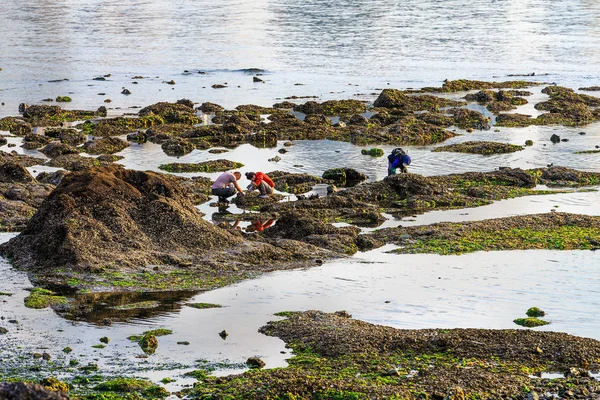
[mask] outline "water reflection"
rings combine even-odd
[[[69,320],[85,321],[102,325],[109,325],[113,322],[120,322],[149,319],[179,311],[182,307],[182,303],[196,295],[199,291],[168,291],[166,292],[140,292],[118,293],[93,293],[76,295],[68,309],[59,313]]]

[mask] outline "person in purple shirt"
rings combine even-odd
[[[212,186],[212,194],[218,196],[220,203],[229,203],[227,198],[232,196],[238,192],[243,195],[243,190],[239,185],[238,181],[241,177],[241,173],[238,171],[234,171],[233,173],[229,172],[225,172],[218,177]]]

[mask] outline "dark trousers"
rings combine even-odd
[[[222,188],[213,188],[212,190],[212,194],[220,197],[221,198],[227,198],[233,196],[237,191],[235,187],[226,187]]]
[[[261,194],[261,195],[265,195],[272,194],[273,192],[273,188],[263,181],[258,185],[258,189]]]

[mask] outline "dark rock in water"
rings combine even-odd
[[[48,137],[32,133],[26,135],[23,139],[23,144],[21,147],[28,150],[36,149],[48,144],[53,140]]]
[[[12,182],[31,183],[35,181],[33,177],[26,168],[14,162],[6,162],[0,163],[0,182]]]
[[[86,170],[93,167],[102,166],[106,166],[110,164],[91,157],[84,157],[78,154],[67,154],[65,155],[61,155],[52,159],[45,164],[49,166],[63,168],[69,171],[81,171]]]
[[[228,332],[225,330],[224,330],[220,332],[219,335],[224,341],[228,335]]]
[[[148,333],[146,333],[139,342],[139,344],[141,348],[144,352],[145,353],[149,355],[154,354],[158,346],[158,341],[155,336],[154,334]]]
[[[165,175],[149,172],[131,171],[115,167],[107,167],[88,170],[67,175],[38,210],[21,234],[2,246],[0,251],[10,256],[15,264],[25,268],[44,269],[43,273],[50,273],[56,269],[65,268],[69,270],[94,271],[107,268],[144,267],[149,264],[163,264],[172,262],[174,254],[204,254],[215,248],[221,248],[225,243],[231,247],[242,240],[204,220],[176,180]]]
[[[182,156],[189,153],[194,149],[194,145],[188,141],[180,138],[170,139],[162,143],[161,147],[166,154],[170,156],[174,156],[177,157]]]
[[[69,396],[63,392],[59,392],[50,390],[39,384],[20,382],[0,382],[0,398],[8,400],[68,400]]]
[[[102,162],[111,163],[118,161],[124,158],[123,156],[119,156],[111,154],[103,154],[99,156],[96,159]]]
[[[355,184],[363,181],[369,178],[365,175],[351,168],[334,168],[325,171],[322,176],[325,179],[329,179],[342,184]]]
[[[57,139],[61,142],[69,145],[76,146],[82,144],[87,140],[87,136],[73,128],[49,128],[44,130],[44,135],[48,137]]]
[[[99,139],[86,142],[83,147],[88,153],[93,155],[108,154],[112,154],[120,151],[126,148],[131,144],[117,137],[106,137]]]
[[[313,218],[310,213],[295,212],[291,211],[284,214],[278,220],[276,225],[264,231],[266,237],[301,240],[319,247],[328,249],[339,253],[348,254],[353,254],[357,249],[355,242],[359,232],[359,228],[353,227],[348,227],[338,228],[326,223]]]
[[[201,111],[205,113],[213,113],[221,111],[225,110],[223,109],[225,108],[217,104],[208,102],[202,103],[199,108],[200,110]]]
[[[122,94],[126,95],[130,95],[131,93],[131,91],[125,88],[124,88],[121,93]]]
[[[253,77],[253,82],[259,83],[260,82],[264,82],[263,80],[257,77]]]
[[[264,361],[258,357],[251,357],[247,359],[246,363],[250,368],[255,369],[263,368],[266,365]]]
[[[32,128],[31,124],[20,119],[12,117],[6,117],[1,119],[0,120],[0,130],[8,131],[12,134],[18,136],[24,136],[28,134],[32,133]]]
[[[58,142],[50,143],[39,151],[51,158],[54,158],[63,155],[74,154],[78,154],[79,150],[72,146]]]
[[[165,123],[181,123],[189,125],[196,124],[200,122],[199,118],[197,117],[193,108],[193,103],[189,100],[183,99],[175,103],[161,102],[142,108],[139,112],[140,117],[157,116],[161,117]]]

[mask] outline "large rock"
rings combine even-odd
[[[20,382],[0,382],[0,399],[11,400],[65,400],[69,399],[69,396],[63,392],[59,392],[50,390],[41,385],[32,383]]]
[[[138,267],[150,264],[170,264],[176,255],[201,255],[214,249],[237,245],[243,240],[205,221],[176,181],[167,176],[151,172],[132,171],[114,167],[92,169],[67,175],[42,205],[21,234],[2,246],[0,252],[11,257],[14,263],[20,267],[51,270],[65,268],[72,270],[89,271],[127,267]]]

